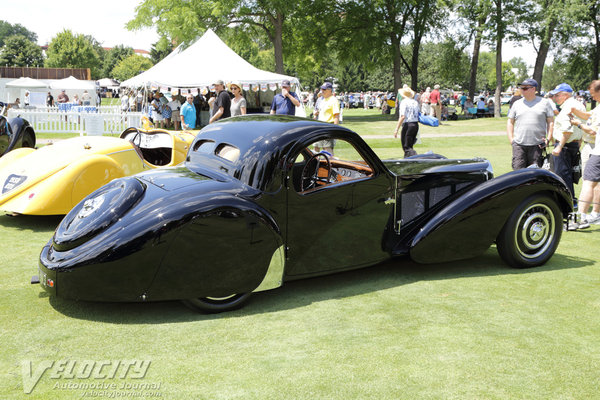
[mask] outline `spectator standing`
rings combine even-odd
[[[561,110],[556,118],[553,131],[554,149],[552,153],[554,162],[554,172],[564,180],[571,193],[575,205],[577,201],[574,192],[573,166],[579,163],[580,157],[579,148],[583,133],[579,127],[576,127],[571,124],[571,111],[573,107],[585,112],[586,110],[582,103],[573,98],[573,89],[566,83],[562,83],[549,93],[553,95],[554,101],[559,105]]]
[[[69,102],[69,98],[64,89],[63,89],[59,95],[57,97],[57,102],[60,103],[65,103]]]
[[[82,105],[87,106],[91,105],[91,96],[86,89],[85,91],[84,89],[81,100],[82,101]]]
[[[409,87],[405,87],[399,90],[399,94],[403,98],[399,106],[399,119],[394,134],[394,138],[397,138],[398,131],[402,126],[401,135],[401,141],[404,152],[404,158],[409,157],[417,154],[413,147],[416,142],[419,128],[418,122],[419,110],[419,103],[414,99],[415,93]]]
[[[298,97],[296,93],[291,91],[291,84],[289,80],[283,80],[281,83],[281,93],[274,96],[271,106],[270,114],[295,115],[296,107],[300,107],[300,102]]]
[[[227,91],[225,91],[225,86],[223,80],[219,80],[214,83],[215,90],[217,95],[213,108],[213,112],[211,117],[208,123],[213,123],[221,119],[227,118],[231,116],[230,110],[231,106],[231,99]]]
[[[161,93],[157,91],[158,92],[155,92],[152,100],[150,104],[150,105],[152,112],[153,123],[158,127],[161,128],[163,127],[163,121],[164,119],[162,115],[162,109],[161,111],[162,105],[160,99]]]
[[[542,155],[543,149],[547,144],[551,136],[554,125],[554,115],[549,101],[541,97],[537,96],[535,91],[538,86],[537,82],[533,79],[525,79],[520,85],[523,98],[516,101],[510,109],[508,114],[507,129],[507,135],[512,147],[512,167],[514,170],[528,167],[533,164],[541,167],[543,159]]]
[[[30,105],[30,92],[28,91],[25,92],[24,101],[24,106],[26,107]]]
[[[441,99],[440,90],[439,92],[440,85],[435,84],[433,92],[431,92],[430,97],[430,104],[431,108],[430,115],[434,116],[435,117],[439,120],[441,121]]]
[[[321,121],[335,124],[339,124],[340,107],[337,98],[333,94],[333,86],[331,82],[325,82],[321,87],[323,97],[319,106],[318,119]],[[328,152],[333,155],[333,150],[335,146],[335,139],[329,139],[327,140],[323,140],[315,143],[315,149],[318,153],[321,149]]]
[[[246,99],[242,96],[242,87],[237,83],[229,83],[229,90],[234,94],[234,98],[231,99],[231,103],[230,110],[231,116],[237,116],[246,114],[247,107],[247,103]]]
[[[514,91],[513,95],[509,101],[509,109],[513,107],[511,106],[518,100],[522,98],[523,98],[522,93],[520,88],[518,88]]]
[[[421,110],[422,114],[426,115],[430,115],[431,111],[430,100],[431,91],[430,87],[427,87],[425,91],[421,96]]]
[[[465,114],[465,104],[467,100],[467,97],[465,93],[462,93],[459,99],[461,108],[462,114]]]
[[[129,109],[129,98],[126,90],[123,90],[120,100],[121,102],[121,111],[123,112],[127,112]]]
[[[54,105],[54,98],[51,93],[52,92],[48,92],[46,99],[46,106],[51,107],[55,106]]]
[[[579,119],[575,118],[571,119],[571,124],[580,127],[583,132],[583,138],[584,144],[581,152],[583,168],[583,183],[580,194],[578,211],[580,214],[580,223],[578,227],[582,228],[587,224],[600,224],[600,180],[600,148],[595,143],[597,134],[600,129],[600,80],[595,80],[590,85],[589,90],[592,97],[598,104],[594,110],[590,113],[581,111],[580,109],[573,107],[571,109],[572,114],[582,119],[588,119],[584,125]],[[587,214],[591,202],[593,206],[591,214]]]
[[[136,110],[137,112],[141,112],[142,109],[143,99],[144,98],[142,90],[138,90],[137,92],[136,99]]]
[[[166,105],[171,109],[171,121],[175,130],[179,130],[180,124],[180,113],[181,103],[177,94],[177,91],[173,91],[172,94],[172,98],[170,102]]]
[[[196,109],[193,103],[194,101],[194,97],[190,92],[186,98],[187,102],[181,106],[180,113],[180,117],[182,129],[186,130],[190,130],[195,129],[196,123]]]

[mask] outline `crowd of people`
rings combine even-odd
[[[566,83],[559,84],[544,97],[536,95],[540,85],[533,79],[528,78],[519,85],[519,97],[511,104],[507,124],[507,134],[512,147],[512,169],[518,169],[533,166],[542,167],[545,159],[549,161],[550,168],[565,181],[576,206],[578,218],[569,223],[568,229],[572,230],[589,228],[591,224],[600,224],[600,148],[595,146],[595,138],[600,126],[600,105],[589,113],[584,103],[577,98],[572,87]],[[600,81],[596,80],[590,84],[589,91],[594,101],[600,101]],[[580,179],[583,172],[583,184],[579,199],[575,197],[574,186]],[[550,153],[546,150],[549,146],[553,146]]]

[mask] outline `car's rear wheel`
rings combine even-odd
[[[559,243],[562,232],[562,214],[556,202],[550,197],[543,195],[534,195],[522,202],[513,212],[508,219],[497,238],[497,249],[502,259],[511,266],[517,268],[527,268],[542,265],[552,257]]]
[[[183,300],[183,303],[190,308],[196,311],[207,313],[217,313],[229,311],[237,309],[243,306],[249,299],[252,293],[242,293],[240,294],[233,294],[229,296],[221,297],[208,297],[189,299]]]
[[[32,135],[31,133],[25,133],[24,137],[23,135],[22,143],[21,147],[25,147],[34,148],[35,146],[35,139]]]

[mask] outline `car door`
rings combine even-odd
[[[385,259],[389,256],[383,249],[383,236],[393,211],[393,205],[388,200],[394,196],[388,175],[376,170],[373,165],[368,164],[352,143],[337,138],[334,149],[334,156],[327,157],[331,165],[332,175],[329,182],[325,182],[326,157],[319,155],[313,150],[315,142],[311,142],[296,158],[289,170],[287,184],[287,210],[286,243],[287,248],[286,275],[291,276],[316,275],[333,271],[360,267],[373,264]],[[312,187],[302,187],[302,174],[310,174],[314,169],[310,164],[315,157],[319,160],[319,174],[322,181]]]

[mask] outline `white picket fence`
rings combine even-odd
[[[10,118],[18,116],[27,120],[34,129],[35,132],[64,133],[85,135],[119,134],[129,127],[141,127],[142,112],[120,112],[119,107],[105,106],[101,106],[97,112],[75,112],[71,111],[65,112],[60,111],[55,107],[50,107],[42,109],[12,109],[8,110],[8,117]]]

